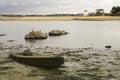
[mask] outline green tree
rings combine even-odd
[[[113,6],[111,11],[111,15],[116,16],[120,16],[120,6]]]
[[[104,16],[104,9],[96,9],[96,15],[99,16]]]

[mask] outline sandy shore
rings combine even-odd
[[[120,16],[90,16],[86,17],[76,16],[57,16],[47,17],[49,16],[43,17],[39,17],[41,16],[35,17],[4,17],[0,16],[0,20],[3,21],[64,21],[75,20],[79,20],[92,21],[105,21],[116,20],[120,20]]]
[[[21,52],[25,50],[27,46],[23,45],[15,45],[9,46],[11,45],[0,44],[0,80],[119,80],[120,78],[120,50],[104,49],[85,48],[66,48],[52,47],[44,46],[46,47],[41,47],[31,48],[31,51],[38,53],[42,55],[57,55],[62,56],[65,58],[65,62],[60,68],[53,70],[49,70],[49,69],[33,67],[21,64],[11,60],[7,56],[11,53]]]

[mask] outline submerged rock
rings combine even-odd
[[[7,40],[7,42],[15,42],[15,40]]]
[[[106,46],[104,47],[110,49],[112,47],[108,45],[109,46]]]
[[[6,36],[8,34],[0,34],[0,36]]]

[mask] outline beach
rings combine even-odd
[[[0,80],[34,80],[32,79],[37,80],[119,80],[120,78],[120,68],[119,70],[120,64],[120,50],[108,49],[95,49],[91,47],[85,48],[66,48],[54,47],[46,46],[42,47],[32,48],[31,49],[32,52],[37,53],[41,55],[52,55],[63,56],[65,60],[64,64],[60,67],[56,69],[49,69],[38,67],[34,67],[21,64],[14,61],[8,58],[9,54],[13,54],[17,52],[18,53],[23,51],[27,49],[28,46],[24,45],[17,45],[9,46],[11,45],[0,44]]]
[[[64,43],[65,45],[65,41],[64,38],[73,34],[74,34],[75,31],[80,32],[85,32],[87,33],[85,39],[83,36],[84,41],[86,38],[86,42],[92,38],[88,38],[89,34],[95,31],[98,33],[96,35],[94,32],[92,35],[95,34],[96,36],[93,40],[97,38],[98,40],[101,33],[101,30],[109,30],[110,28],[110,31],[104,31],[104,33],[107,32],[108,36],[112,34],[108,34],[108,32],[113,32],[118,32],[118,37],[113,37],[117,35],[114,33],[112,37],[110,37],[116,39],[112,42],[117,42],[116,40],[117,39],[119,43],[119,31],[115,31],[120,29],[119,28],[119,21],[116,23],[105,21],[103,23],[103,19],[108,20],[119,20],[120,18],[120,17],[92,17],[71,17],[67,16],[67,17],[21,17],[6,17],[0,19],[4,19],[1,26],[1,32],[2,32],[0,36],[1,40],[0,45],[0,80],[119,80],[120,78],[120,68],[119,70],[120,64],[120,53],[119,44],[117,43],[118,49],[114,48],[113,50],[114,45],[110,45],[113,47],[111,48],[105,48],[106,44],[106,40],[111,39],[109,38],[105,39],[105,44],[101,40],[95,43],[98,43],[103,44],[101,49],[94,47],[94,45],[90,42],[91,43],[86,45],[90,47],[85,47],[69,48],[64,45],[64,48],[62,47],[46,46],[44,45],[48,43],[49,42],[45,42],[42,40],[30,40],[26,41],[26,43],[23,42],[19,43],[17,42],[24,38],[25,33],[27,30],[31,30],[33,28],[32,26],[36,24],[40,25],[44,25],[44,24],[37,24],[45,20],[45,26],[46,24],[55,28],[53,25],[59,25],[58,24],[58,23],[53,22],[51,26],[50,24],[46,22],[49,21],[60,21],[60,22],[59,24],[66,24],[65,22],[61,23],[62,22],[61,21],[76,20],[88,20],[88,22],[86,23],[79,21],[79,24],[75,22],[75,23],[71,22],[67,23],[70,24],[70,25],[65,25],[63,26],[67,31],[71,25],[73,27],[73,32],[71,30],[71,33],[65,36],[54,37],[50,37],[49,36],[48,41],[55,41],[48,44],[58,43],[59,42],[59,46]],[[42,67],[35,67],[22,64],[19,63],[10,59],[9,58],[9,54],[13,54],[20,53],[28,49],[29,48],[33,53],[37,53],[39,55],[45,55],[60,56],[64,57],[64,64],[62,64],[59,68],[55,69],[49,69]],[[70,43],[75,43],[77,39],[78,39],[78,42],[81,42],[82,36],[83,33],[78,34],[78,36],[80,36],[80,40],[78,37],[76,39],[74,36],[67,38],[66,44],[69,39],[69,45],[70,47]],[[24,21],[22,23],[26,21],[29,21],[27,24],[21,24],[20,21]],[[31,24],[29,23],[33,23],[31,21],[37,21],[39,22],[37,23]],[[29,47],[32,45],[38,44],[38,46]],[[92,22],[91,20],[93,20],[93,25],[91,25],[90,21]],[[11,24],[10,20],[11,21],[16,21]],[[100,19],[101,21],[102,22],[97,23]],[[50,28],[46,26],[44,29]],[[10,35],[14,35],[11,39]],[[82,45],[81,43],[77,43],[78,45]],[[60,27],[56,26],[61,29],[61,25],[59,26]],[[101,36],[100,38],[104,38],[104,36]],[[94,20],[96,21],[96,26],[94,21]],[[69,26],[66,29],[65,26]],[[20,32],[25,30],[26,28],[25,32]],[[15,30],[15,33],[13,33],[13,30]],[[60,43],[62,41],[63,39],[63,43]],[[71,44],[73,46],[76,44]],[[77,27],[82,27],[83,28],[79,28]],[[116,30],[113,28],[116,27]],[[7,33],[6,29],[7,30],[9,31]],[[61,40],[57,41],[56,39]],[[44,44],[42,46],[41,42],[42,43]],[[40,27],[37,29],[41,29]],[[20,34],[18,37],[18,33]],[[93,30],[89,29],[92,28]],[[84,24],[86,24],[88,25],[84,25]],[[113,25],[118,25],[116,26]],[[102,27],[103,29],[100,28]],[[75,40],[74,42],[72,41]],[[53,44],[56,45],[58,44]]]
[[[10,17],[4,16],[0,16],[0,20],[3,21],[64,21],[77,20],[91,21],[119,21],[120,20],[120,16],[28,16],[18,17],[20,16],[16,17],[18,16],[14,17],[15,16],[12,17],[8,16]]]

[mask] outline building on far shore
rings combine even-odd
[[[89,16],[89,14],[88,10],[84,10],[83,15],[84,16]]]

